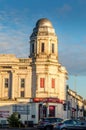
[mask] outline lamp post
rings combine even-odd
[[[70,111],[71,119],[72,117],[72,98],[70,99],[71,101],[70,100],[71,104],[71,108]]]
[[[74,84],[75,94],[75,107],[76,111],[75,118],[79,117],[78,116],[77,103],[77,90],[76,83],[76,79],[77,75],[75,75],[75,80]]]

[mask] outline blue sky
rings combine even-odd
[[[0,54],[7,54],[9,53],[14,54],[18,57],[28,57],[29,53],[29,36],[30,36],[35,25],[38,19],[47,17],[52,23],[58,37],[59,46],[59,61],[62,65],[66,67],[67,71],[68,71],[69,77],[68,83],[70,88],[77,91],[78,95],[79,94],[86,99],[86,48],[86,0],[42,0],[44,1],[38,0],[0,0]]]

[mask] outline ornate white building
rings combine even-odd
[[[14,113],[15,106],[16,104],[16,108],[20,103],[23,104],[30,105],[30,109],[31,111],[33,107],[33,111],[32,114],[30,113],[27,115],[29,120],[33,120],[36,123],[40,117],[44,115],[45,116],[51,115],[52,116],[58,116],[64,118],[66,113],[63,110],[63,103],[65,102],[66,98],[66,81],[68,76],[65,67],[64,67],[59,63],[58,58],[58,39],[57,37],[54,29],[51,22],[47,19],[43,18],[38,20],[34,29],[30,37],[30,54],[29,58],[18,58],[14,55],[10,54],[0,54],[0,106],[1,106],[0,110],[2,114],[2,107],[4,111],[4,106],[11,106],[9,110],[8,110],[11,115],[13,111]],[[42,115],[40,115],[41,111],[40,113],[41,104],[44,106]],[[20,113],[23,121],[27,120],[24,114],[23,115]],[[15,110],[19,112],[17,109]]]

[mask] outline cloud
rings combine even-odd
[[[86,44],[84,43],[84,39],[81,43],[80,45],[80,43],[70,44],[71,43],[64,45],[63,44],[59,47],[61,47],[61,49],[59,49],[59,60],[63,66],[64,65],[66,67],[69,74],[75,74],[82,75],[86,75],[86,70],[85,72],[86,68],[86,59],[85,61],[86,53]]]
[[[29,53],[29,35],[31,34],[31,30],[32,30],[34,26],[32,26],[33,21],[35,21],[35,19],[39,16],[35,15],[31,20],[27,15],[27,8],[26,11],[25,9],[21,15],[21,11],[13,10],[12,10],[8,12],[4,11],[0,11],[0,46],[0,53],[10,53],[14,54],[18,57],[28,57]],[[86,53],[85,46],[86,42],[86,38],[82,39],[84,40],[79,42],[83,43],[82,44],[72,41],[73,38],[68,35],[69,36],[65,36],[61,34],[59,34],[63,36],[61,36],[59,37],[60,41],[59,46],[59,61],[62,65],[66,67],[68,71],[68,73],[72,74],[76,73],[75,74],[79,73],[83,75],[86,73],[84,70],[86,70],[86,65],[85,61]],[[72,11],[72,7],[70,5],[66,4],[65,3],[62,7],[58,8],[59,15],[63,16],[67,16],[68,13]]]
[[[11,53],[17,55],[17,57],[28,57],[29,49],[29,36],[30,32],[29,31],[31,27],[31,25],[29,28],[29,24],[27,27],[26,21],[28,21],[27,17],[25,17],[27,16],[23,14],[26,13],[26,9],[24,13],[24,10],[22,14],[20,14],[20,11],[11,10],[10,12],[2,11],[0,11],[0,22],[1,20],[0,27],[0,53]]]
[[[29,48],[28,38],[26,38],[25,34],[19,31],[20,32],[16,31],[18,32],[14,31],[13,32],[11,31],[12,32],[7,34],[5,33],[0,33],[0,53],[12,53],[13,55],[13,53],[19,57],[25,57],[26,56],[27,58],[28,54],[27,54],[29,50]]]
[[[57,9],[58,15],[61,16],[67,16],[68,13],[72,11],[72,7],[70,5],[66,4],[63,5],[63,6]]]

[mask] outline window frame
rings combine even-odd
[[[52,52],[53,54],[55,50],[54,49],[55,47],[53,46],[55,46],[53,42],[52,45]]]
[[[41,52],[43,53],[45,49],[45,44],[43,42],[41,45]]]
[[[20,82],[20,86],[21,88],[25,88],[25,78],[21,78]],[[23,80],[23,81],[22,82],[22,80]]]
[[[55,88],[55,78],[52,78],[51,81],[51,87],[54,88]]]
[[[25,92],[23,91],[21,91],[21,97],[25,97]]]
[[[32,43],[31,46],[31,52],[34,53],[34,43]]]
[[[45,86],[45,78],[40,78],[40,88],[44,88]]]
[[[6,78],[4,80],[4,87],[7,88],[9,87],[9,80],[10,79]],[[7,80],[7,81],[6,82],[6,80]]]

